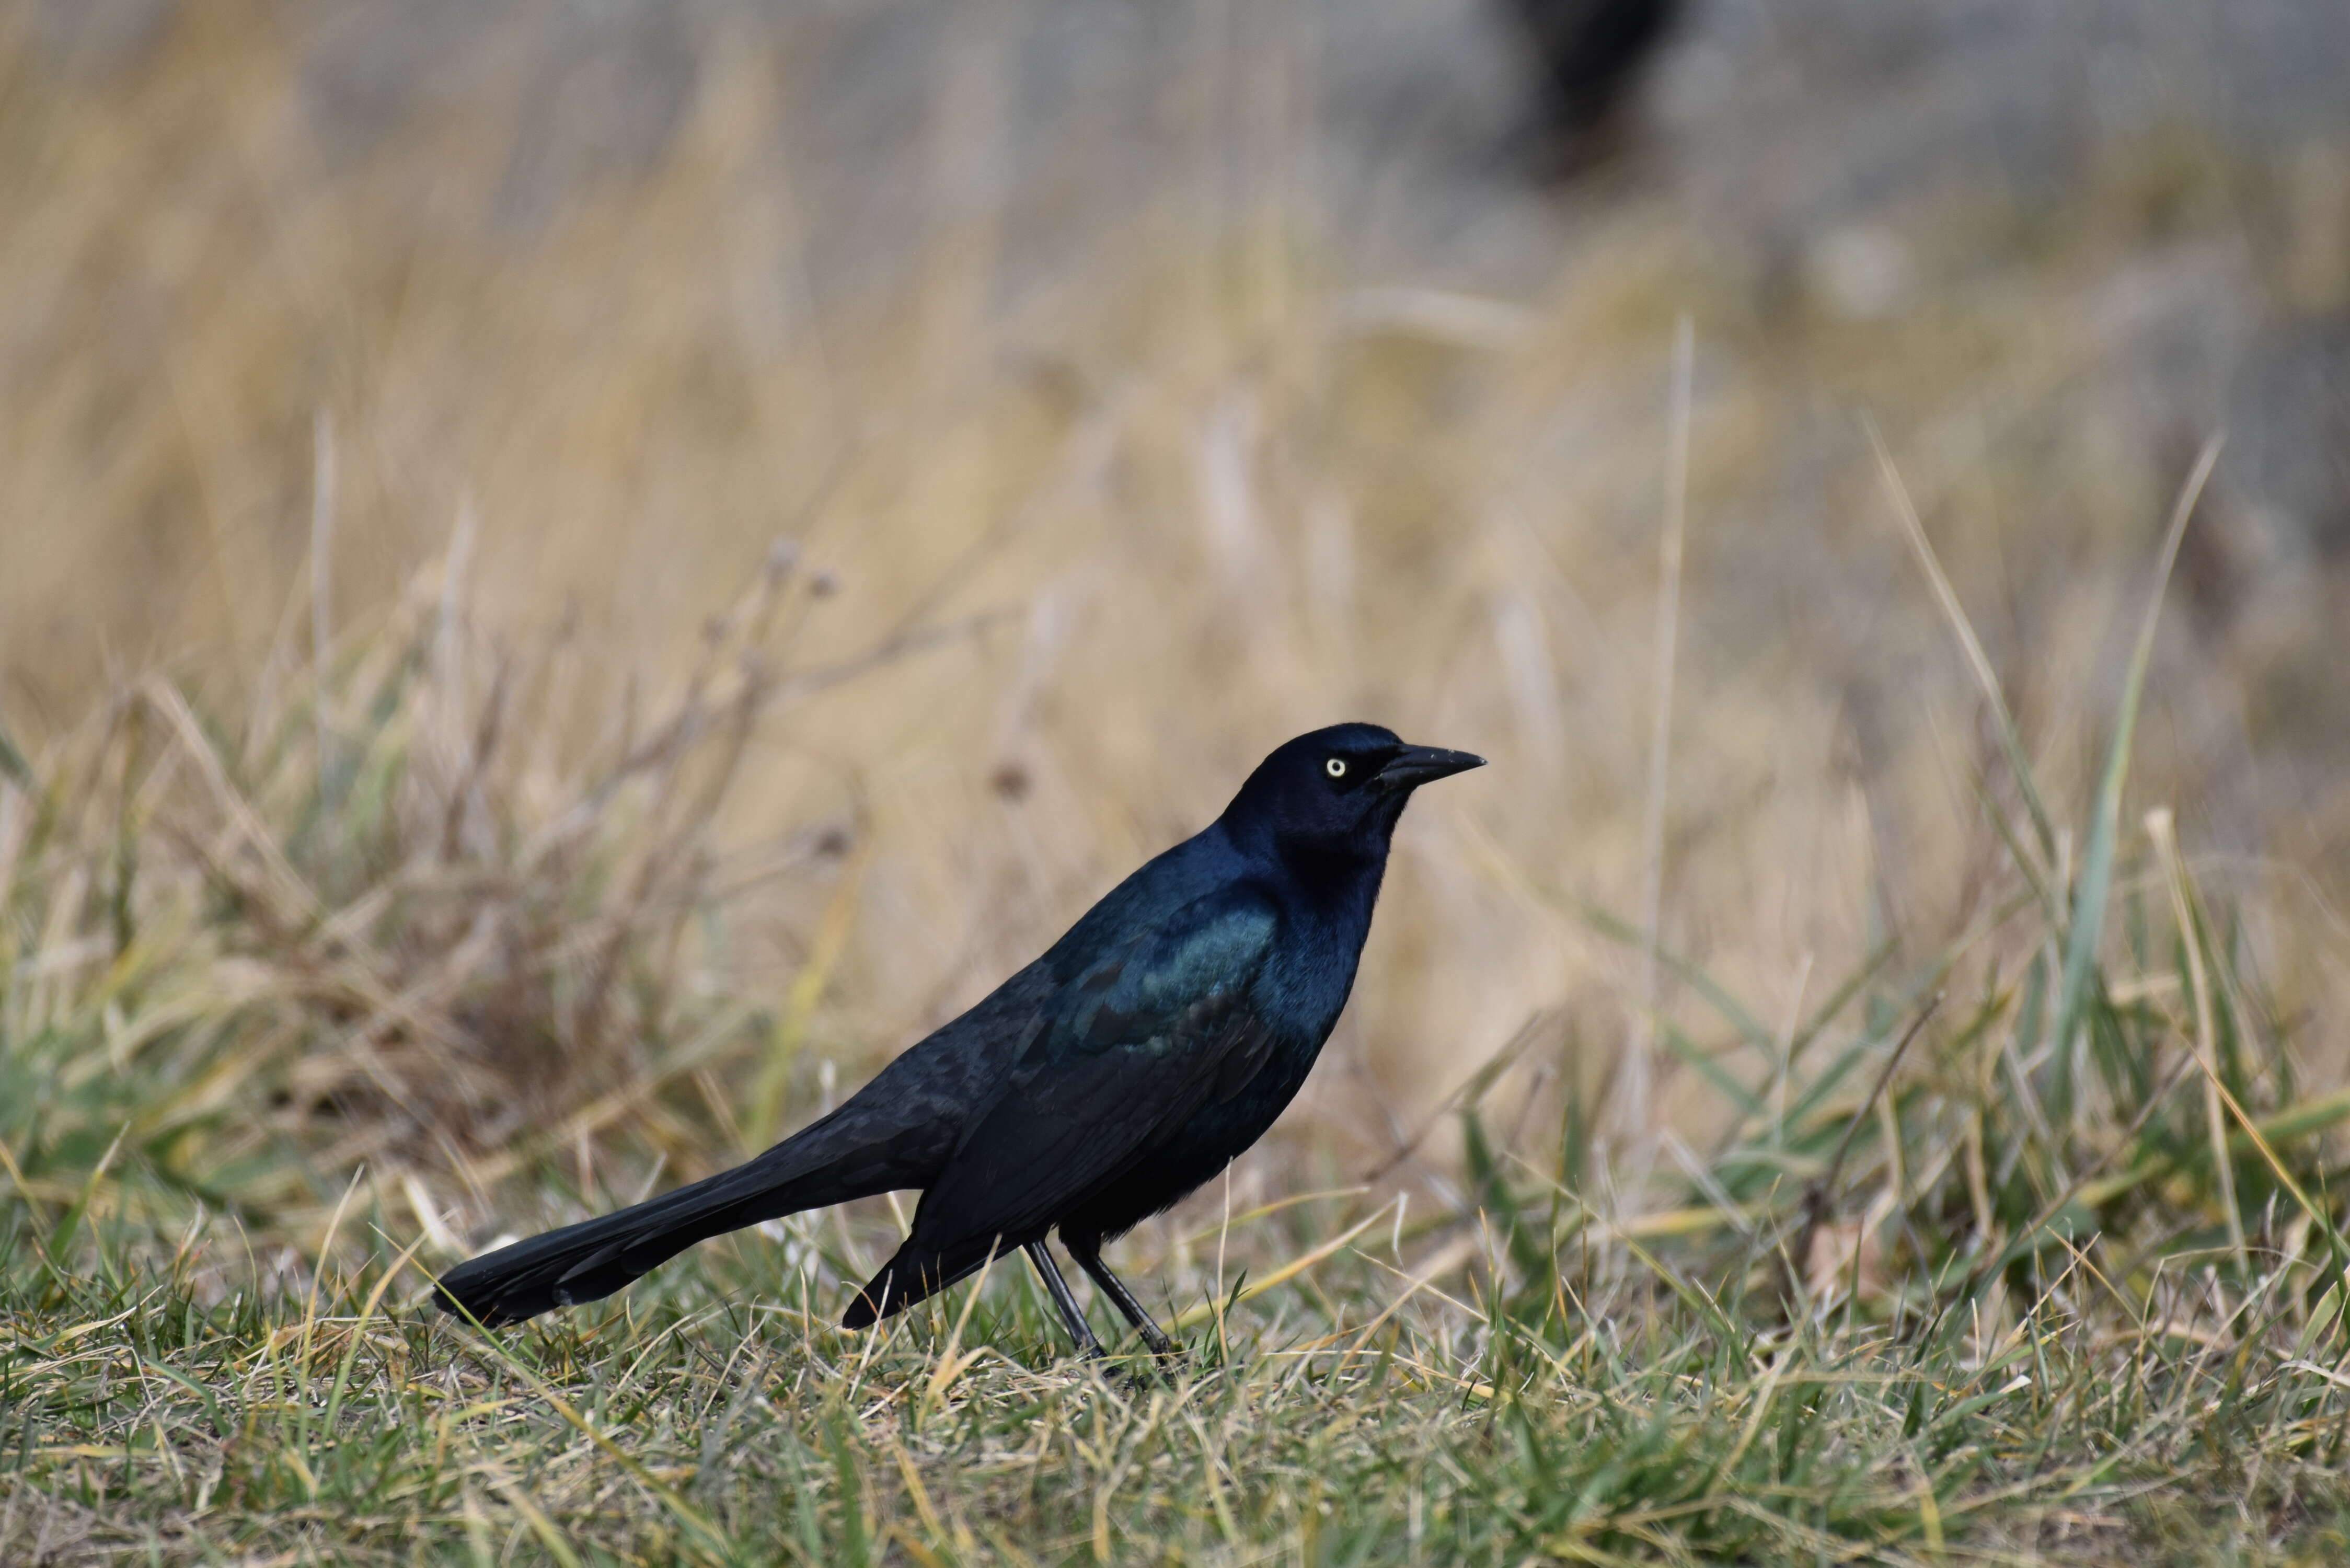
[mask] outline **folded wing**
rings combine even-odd
[[[852,1304],[844,1323],[862,1327],[966,1276],[994,1254],[1040,1238],[1065,1215],[1148,1157],[1160,1137],[1254,1076],[1275,1039],[1255,1000],[1255,983],[1274,940],[1279,916],[1266,897],[1244,886],[1224,889],[1178,910],[1071,977],[1035,1022],[1003,1088],[972,1119],[964,1137],[922,1199],[907,1241]]]

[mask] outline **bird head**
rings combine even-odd
[[[1382,857],[1406,802],[1423,784],[1483,765],[1484,759],[1471,753],[1408,744],[1391,732],[1372,724],[1347,723],[1312,732],[1279,746],[1259,764],[1222,815],[1226,831],[1244,848],[1273,848],[1285,855]]]

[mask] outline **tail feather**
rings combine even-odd
[[[925,1185],[931,1162],[925,1138],[846,1139],[830,1117],[742,1166],[624,1210],[533,1237],[462,1263],[441,1277],[434,1295],[439,1307],[492,1328],[611,1294],[696,1242],[771,1219],[903,1188]]]
[[[981,1242],[963,1244],[942,1253],[933,1252],[909,1238],[897,1252],[853,1298],[842,1317],[842,1327],[860,1330],[888,1318],[977,1272],[993,1257],[1015,1249],[1011,1244]]]

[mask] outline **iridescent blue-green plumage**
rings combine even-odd
[[[520,1242],[453,1269],[441,1282],[442,1303],[492,1325],[610,1293],[695,1241],[770,1218],[890,1189],[923,1190],[907,1241],[847,1308],[846,1325],[861,1327],[973,1272],[992,1256],[1024,1246],[1050,1272],[1039,1243],[1053,1231],[1155,1344],[1162,1342],[1099,1259],[1100,1244],[1194,1189],[1259,1137],[1297,1092],[1345,1004],[1370,921],[1394,826],[1414,786],[1478,763],[1464,754],[1408,746],[1374,726],[1345,725],[1297,738],[1266,758],[1217,823],[1139,867],[1040,957],[966,1012],[906,1051],[842,1106],[744,1165],[628,1210]]]

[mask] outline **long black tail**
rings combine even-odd
[[[854,1101],[745,1164],[632,1207],[528,1239],[464,1262],[441,1277],[434,1299],[444,1311],[470,1315],[486,1327],[519,1322],[554,1309],[601,1298],[623,1287],[696,1242],[771,1219],[891,1190],[928,1185],[941,1152],[936,1128],[892,1116],[896,1127],[881,1127]]]

